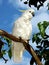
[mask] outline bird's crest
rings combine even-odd
[[[25,12],[27,10],[18,10],[21,12]]]

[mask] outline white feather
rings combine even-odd
[[[30,12],[34,13],[34,11],[29,9],[30,10],[26,10],[22,16],[17,20],[15,22],[13,27],[13,31],[12,34],[18,38],[20,37],[26,41],[29,39],[30,39],[30,38],[32,31],[32,26],[30,20],[31,22],[32,16],[32,14],[28,11],[32,11]],[[22,43],[18,42],[16,42],[12,41],[12,53],[14,62],[21,62],[22,60],[23,53],[25,49]]]

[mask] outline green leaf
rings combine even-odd
[[[12,42],[9,38],[5,37],[4,36],[4,41],[5,39],[8,44],[8,47],[10,47]]]
[[[3,55],[0,51],[0,58],[4,57],[3,56]]]
[[[38,33],[36,34],[34,34],[32,40],[32,42],[36,41],[37,45],[41,40],[40,37],[37,35],[41,35]]]
[[[49,22],[45,21],[43,21],[43,25],[46,30],[47,26],[49,26]]]
[[[11,47],[8,52],[8,55],[11,60],[12,55],[11,49]]]
[[[40,31],[40,33],[43,39],[44,37],[46,28],[48,27],[49,23],[49,22],[43,21],[43,23],[39,22],[41,23],[38,23],[38,27]]]
[[[44,37],[45,32],[44,29],[43,25],[40,23],[38,23],[38,26],[42,37]]]
[[[3,55],[6,54],[6,50],[2,50],[2,53]]]

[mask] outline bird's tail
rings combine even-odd
[[[14,62],[18,63],[22,61],[22,58],[24,50],[25,50],[23,44],[18,42],[13,42],[12,40],[12,54]]]

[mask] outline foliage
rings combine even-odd
[[[49,35],[47,35],[45,31],[49,25],[49,22],[45,21],[44,20],[42,24],[41,22],[37,24],[39,25],[38,26],[39,32],[33,35],[32,40],[32,42],[36,42],[37,47],[36,45],[37,49],[35,51],[38,56],[41,62],[43,58],[45,60],[45,64],[43,65],[49,65]],[[2,58],[5,62],[5,64],[8,60],[4,58],[4,54],[5,56],[7,52],[8,54],[8,56],[11,60],[12,55],[11,50],[11,45],[12,41],[8,38],[0,36],[0,60]],[[37,8],[38,11],[40,7],[43,6],[43,5],[46,0],[27,0],[23,2],[25,3],[23,4],[28,4],[29,7],[31,7],[31,5],[32,5]],[[35,62],[37,64],[33,56],[30,61],[30,65],[33,65]],[[8,49],[4,49],[5,44],[6,45],[8,46]],[[48,7],[48,11],[49,9],[49,3],[47,5]],[[24,0],[20,0],[22,1]],[[39,3],[39,4],[38,5],[38,3]],[[4,42],[3,43],[3,41],[4,41]]]
[[[11,60],[12,55],[11,49],[11,47],[8,51],[8,55]]]
[[[33,6],[37,8],[38,11],[40,7],[44,5],[42,4],[47,0],[27,0],[23,3],[26,4],[28,4],[30,8],[32,4],[33,5],[35,5]],[[20,0],[22,1],[24,0]],[[38,3],[39,3],[39,4],[38,5]]]
[[[41,62],[42,59],[46,60],[45,61],[45,65],[49,65],[49,39],[48,41],[49,35],[47,35],[45,31],[48,26],[49,26],[49,22],[45,21],[42,22],[44,23],[39,22],[38,24],[39,32],[33,35],[32,42],[36,42],[37,47],[36,45],[37,49],[35,51],[38,56]],[[32,56],[31,62],[30,60],[30,65],[33,65],[34,61],[36,63],[34,58]],[[33,61],[33,59],[34,59],[34,60]]]
[[[11,59],[12,55],[11,50],[11,42],[12,42],[9,38],[3,37],[0,36],[0,58],[2,58],[5,62],[5,64],[8,60],[4,58],[4,54],[5,55],[8,53],[9,58]],[[6,49],[5,44],[8,48],[9,49]],[[3,42],[4,41],[6,42]],[[5,50],[4,48],[5,47]]]
[[[45,21],[42,22],[44,23],[39,22],[38,25],[39,32],[33,35],[32,40],[32,42],[36,42],[36,45],[37,49],[35,51],[38,56],[41,62],[43,58],[45,61],[45,65],[49,65],[49,35],[47,35],[45,31],[49,25],[49,22]],[[11,60],[12,55],[11,50],[11,44],[12,42],[9,38],[3,37],[0,36],[0,57],[1,59],[2,57],[5,62],[5,64],[8,60],[4,58],[4,55],[6,55],[7,52],[8,54],[8,56]],[[33,56],[30,61],[30,65],[33,65],[35,62],[37,64]],[[8,49],[5,48],[4,50],[4,47],[6,44],[8,48]],[[3,43],[3,41],[4,41],[4,42]]]

